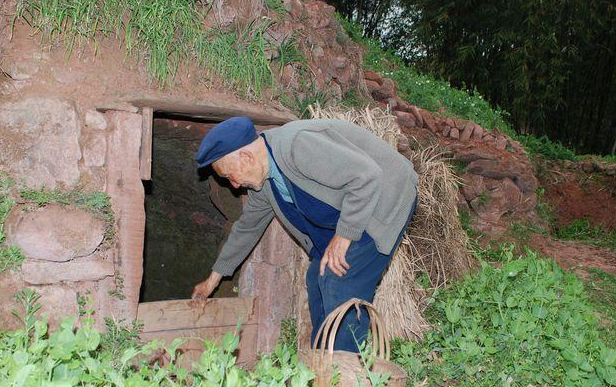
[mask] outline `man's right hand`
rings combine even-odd
[[[211,295],[214,290],[219,284],[222,278],[222,277],[219,273],[212,271],[209,277],[204,281],[196,285],[193,290],[191,298],[197,301],[203,301],[207,299]]]

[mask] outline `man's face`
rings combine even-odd
[[[212,167],[219,176],[227,179],[234,188],[244,187],[258,191],[262,188],[266,176],[263,176],[262,172],[259,167],[259,163],[249,154],[237,152],[238,153],[229,154],[213,163]]]

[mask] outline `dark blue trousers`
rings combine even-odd
[[[377,286],[381,279],[383,274],[400,243],[406,227],[400,231],[394,248],[388,256],[377,251],[373,238],[368,237],[361,240],[352,242],[347,252],[346,259],[350,266],[347,274],[339,277],[327,267],[323,276],[319,276],[320,264],[320,259],[312,259],[306,278],[312,325],[311,343],[314,344],[316,333],[329,313],[342,304],[352,298],[358,298],[372,303]],[[366,339],[369,326],[369,318],[366,310],[362,307],[359,320],[353,307],[346,313],[338,330],[333,349],[354,352],[359,352],[358,345]],[[412,218],[416,208],[416,200],[411,210],[407,224]]]

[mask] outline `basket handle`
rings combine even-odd
[[[359,316],[361,305],[367,309],[370,320],[371,329],[373,340],[372,356],[376,356],[382,359],[390,360],[390,349],[387,332],[380,316],[373,305],[364,300],[353,298],[342,304],[329,314],[320,327],[315,338],[312,348],[311,355],[311,367],[316,370],[321,370],[325,359],[325,350],[324,346],[327,344],[330,363],[333,357],[333,349],[336,335],[343,318],[346,313],[351,307],[355,307]],[[317,350],[318,345],[319,360],[317,365],[315,357]]]

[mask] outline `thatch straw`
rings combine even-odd
[[[439,153],[435,146],[420,151],[410,152],[410,158],[419,175],[418,192],[419,199],[417,209],[413,219],[406,231],[400,246],[393,259],[376,292],[374,303],[377,309],[384,319],[388,331],[392,337],[401,337],[409,339],[419,339],[429,326],[422,314],[425,307],[426,291],[415,283],[416,277],[422,272],[427,275],[433,288],[444,286],[449,281],[467,272],[472,265],[467,248],[467,236],[460,224],[457,209],[458,180],[447,162]],[[329,118],[346,120],[371,131],[386,141],[396,150],[397,137],[402,135],[394,117],[388,112],[378,109],[347,110],[339,107],[323,109],[317,106],[309,108],[313,118]]]

